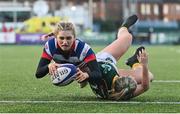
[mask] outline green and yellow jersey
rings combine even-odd
[[[114,77],[118,75],[118,73],[115,67],[115,65],[114,67],[111,63],[107,62],[98,62],[100,69],[100,70],[102,74],[102,79],[98,84],[94,83],[90,83],[90,86],[93,91],[98,97],[103,98],[108,98],[109,96],[109,94],[111,94],[113,90],[112,86],[114,85],[112,84],[113,82]]]
[[[97,96],[101,98],[108,99],[116,99],[112,97],[113,94],[114,96],[116,92],[122,92],[121,94],[117,96],[118,100],[122,99],[123,100],[127,100],[133,97],[133,93],[137,86],[136,82],[129,76],[118,78],[119,79],[117,82],[116,78],[120,76],[117,75],[119,75],[116,67],[112,64],[108,62],[98,62],[100,68],[101,74],[102,72],[102,77],[101,81],[97,84],[98,83],[90,83],[90,86],[92,90],[96,95]],[[120,90],[117,90],[116,86],[120,86],[117,88]],[[118,84],[114,84],[117,83],[118,82]],[[116,80],[116,82],[114,81]]]

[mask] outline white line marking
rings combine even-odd
[[[180,102],[166,102],[162,101],[152,102],[154,101],[150,102],[146,102],[132,101],[32,101],[34,100],[30,101],[26,101],[20,100],[21,101],[14,100],[16,101],[0,101],[0,103],[24,103],[35,104],[39,104],[46,103],[44,104],[49,103],[66,103],[81,104],[168,104],[179,105],[180,103]],[[153,82],[158,83],[180,83],[180,80],[153,80]]]
[[[151,82],[162,83],[180,83],[180,80],[154,80]]]
[[[180,102],[165,102],[161,101],[153,102],[144,102],[132,101],[126,102],[128,101],[0,101],[0,103],[26,103],[35,104],[39,104],[46,103],[44,104],[49,103],[66,103],[81,104],[174,104],[172,105],[176,104],[174,105],[178,104],[179,106]]]

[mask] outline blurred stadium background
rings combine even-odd
[[[55,23],[62,20],[69,20],[73,22],[76,26],[78,35],[81,39],[85,40],[90,43],[96,43],[107,44],[113,40],[117,29],[120,26],[124,19],[133,14],[137,14],[139,18],[139,22],[131,29],[132,33],[136,38],[133,43],[138,44],[176,44],[180,43],[180,6],[180,0],[115,0],[29,0],[0,0],[0,31],[1,29],[0,38],[0,44],[19,44],[23,43],[32,44],[36,44],[43,43],[39,39],[39,35],[49,32]]]
[[[179,86],[180,82],[179,71],[180,65],[179,61],[180,55],[180,42],[180,0],[0,0],[0,112],[72,112],[110,112],[108,113],[117,112],[180,112],[179,106],[180,104],[180,91]],[[34,73],[41,54],[44,42],[40,40],[40,36],[51,31],[56,22],[67,20],[72,21],[76,26],[78,38],[82,39],[91,45],[96,52],[114,40],[116,31],[123,21],[124,19],[133,14],[137,14],[140,20],[130,30],[134,37],[133,44],[134,44],[127,53],[126,53],[118,64],[118,66],[128,68],[124,64],[125,59],[130,56],[138,45],[144,45],[146,46],[150,56],[150,64],[149,66],[155,76],[155,82],[153,82],[150,90],[146,93],[130,101],[130,103],[121,103],[98,100],[96,98],[88,87],[81,90],[77,83],[62,88],[58,88],[50,84],[49,76],[38,81],[35,77]],[[58,102],[39,102],[41,101],[60,101]]]

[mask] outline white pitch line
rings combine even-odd
[[[180,83],[180,80],[154,80],[151,82],[162,83]]]
[[[128,101],[0,101],[0,103],[25,103],[36,104],[40,104],[45,103],[43,104],[50,103],[66,103],[81,104],[168,104],[179,105],[180,103],[180,102],[162,102],[164,101],[160,102],[162,101],[152,102],[144,102],[132,101],[126,102]]]

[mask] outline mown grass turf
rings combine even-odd
[[[0,47],[0,101],[45,101],[94,101],[98,101],[102,102],[102,100],[96,98],[96,97],[88,86],[82,89],[81,90],[76,82],[64,87],[57,87],[51,84],[50,77],[47,76],[41,79],[36,79],[34,75],[35,71],[40,58],[43,46],[28,46],[4,45]],[[180,83],[163,83],[153,82],[150,89],[146,93],[131,100],[132,101],[138,101],[143,103],[137,104],[104,104],[92,103],[87,104],[65,103],[66,102],[58,103],[7,103],[0,103],[0,112],[64,112],[110,112],[162,112],[180,112],[179,108],[180,104],[147,104],[142,102],[180,102]],[[180,70],[179,72],[180,64],[180,46],[145,46],[149,54],[149,67],[153,73],[156,80],[180,80]],[[128,51],[121,59],[118,63],[118,66],[122,68],[128,68],[124,63],[125,59],[132,55],[133,52],[137,46],[132,46]],[[103,46],[92,46],[95,51],[97,52],[103,48]]]

